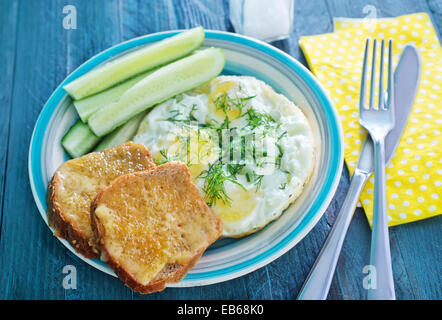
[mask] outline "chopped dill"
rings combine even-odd
[[[204,171],[198,176],[205,179],[203,188],[208,206],[213,206],[216,202],[216,201],[220,200],[226,204],[230,205],[231,199],[227,194],[224,186],[224,182],[229,181],[239,186],[245,190],[244,186],[237,181],[231,176],[226,175],[222,167],[222,164],[218,162],[209,165],[209,169]]]
[[[275,164],[280,170],[281,166],[282,158],[284,154],[284,150],[283,149],[279,143],[276,143],[277,149],[278,147],[279,154],[276,158]]]
[[[287,183],[282,183],[279,187],[279,189],[283,190],[286,189],[287,185]]]
[[[231,164],[227,164],[226,167],[227,170],[232,177],[236,179],[236,175],[240,173],[245,166],[245,164],[235,164],[229,163]]]
[[[251,173],[252,177],[248,171],[245,175],[248,182],[252,182],[252,179],[256,187],[256,191],[258,191],[262,183],[262,179],[264,176],[265,175],[260,175],[256,174],[254,171]]]
[[[160,165],[171,161],[174,160],[170,158],[166,150],[165,149],[161,149],[163,150],[160,150],[160,155],[164,158],[160,160],[156,160],[156,158],[154,161],[156,165]]]
[[[253,170],[252,174],[253,182],[254,183],[256,187],[256,191],[258,191],[261,186],[262,182],[262,177],[263,179],[264,175],[260,175],[256,174]]]
[[[236,107],[239,111],[239,116],[241,116],[242,112],[248,101],[255,97],[256,96],[240,97],[234,97],[236,98],[230,97],[227,93],[223,93],[213,100],[213,102],[216,107],[216,109],[221,109],[227,116],[227,112],[232,110]]]
[[[269,114],[267,113],[262,113],[258,112],[252,108],[250,108],[244,113],[248,118],[248,124],[247,124],[252,130],[257,128],[259,127],[263,127],[264,129],[277,128],[281,125]],[[264,137],[266,134],[266,132],[264,132]]]
[[[198,109],[196,104],[193,104],[189,113],[189,120],[192,121],[199,121],[196,118],[193,114],[193,112],[197,110]]]
[[[271,135],[276,139],[275,143],[279,153],[273,161],[279,170],[288,174],[290,173],[281,168],[281,164],[284,154],[284,150],[279,142],[287,133],[287,131],[276,133],[282,124],[277,121],[267,112],[261,112],[247,106],[248,102],[256,96],[240,97],[232,97],[225,93],[212,100],[217,110],[222,110],[225,116],[224,120],[218,122],[214,119],[209,123],[198,123],[198,139],[200,139],[200,128],[211,129],[215,130],[219,138],[219,142],[220,152],[222,152],[222,138],[223,130],[227,129],[232,130],[231,125],[232,115],[228,113],[233,110],[238,110],[238,117],[244,117],[246,121],[245,127],[246,131],[256,133],[255,129],[263,129],[262,133],[259,138]],[[237,180],[237,175],[244,175],[247,181],[254,184],[257,192],[261,187],[264,175],[257,174],[255,171],[248,171],[246,163],[223,163],[219,160],[210,164],[207,170],[202,171],[198,177],[204,179],[203,190],[207,204],[211,206],[215,205],[217,201],[221,201],[229,206],[232,201],[226,191],[224,183],[228,181],[237,185],[246,190],[244,186]],[[254,143],[251,142],[250,151],[246,145],[246,135],[239,135],[240,139],[233,140],[230,136],[229,159],[230,161],[235,150],[241,150],[241,160],[246,159],[246,153],[251,155],[254,161],[258,167],[262,167],[266,162],[259,163],[256,156],[258,151]],[[198,107],[194,103],[186,117],[187,111],[171,110],[169,116],[166,120],[174,123],[189,124],[191,121],[198,122],[194,114]],[[160,161],[154,161],[158,164],[176,160],[179,156],[168,155],[165,149],[160,151],[162,158]],[[189,138],[181,137],[183,153],[189,155],[189,151],[190,142]],[[288,183],[281,183],[279,189],[286,189]],[[263,149],[263,156],[267,158],[267,153]]]
[[[225,93],[220,95],[215,99],[213,100],[214,106],[215,104],[216,109],[222,109],[225,114],[232,109],[232,107],[228,102],[228,95]]]
[[[193,112],[197,110],[198,108],[196,104],[193,104],[187,118],[182,119],[178,119],[178,117],[183,116],[183,113],[180,111],[176,109],[174,110],[170,110],[171,116],[170,116],[165,120],[172,122],[183,122],[198,121],[194,115],[193,116]]]
[[[172,116],[170,116],[165,120],[172,122],[184,121],[185,120],[181,120],[177,119],[178,117],[182,115],[182,113],[178,110],[171,110],[169,111],[171,115]]]
[[[187,166],[191,165],[190,164],[190,147],[191,137],[189,136],[178,136],[180,144],[179,147],[174,154],[169,154],[167,150],[165,149],[160,150],[159,152],[162,157],[160,160],[155,159],[154,161],[156,165],[160,165],[168,162],[180,160],[178,161],[185,161]]]
[[[278,138],[277,140],[279,141],[289,132],[285,131],[284,131]]]
[[[230,121],[228,116],[226,115],[224,120],[223,123],[216,129],[219,130],[228,129],[230,124]]]

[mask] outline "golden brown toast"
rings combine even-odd
[[[106,149],[101,152],[94,152],[78,158],[70,160],[62,164],[55,173],[48,187],[47,198],[49,224],[56,229],[55,235],[67,239],[76,250],[88,258],[96,258],[100,256],[91,227],[90,210],[91,203],[99,192],[119,176],[129,173],[148,169],[155,166],[148,150],[144,145],[130,142],[115,147]]]
[[[102,252],[102,257],[128,287],[140,293],[149,293],[163,290],[167,282],[178,282],[195,264],[209,245],[213,243],[222,234],[222,221],[211,210],[200,195],[198,190],[191,180],[190,172],[186,165],[180,162],[170,162],[146,171],[129,174],[119,177],[99,193],[91,206],[92,224],[97,240]]]

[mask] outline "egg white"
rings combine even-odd
[[[223,186],[230,201],[217,200],[211,204],[214,212],[220,216],[223,221],[223,237],[240,237],[261,229],[271,221],[277,219],[286,207],[299,196],[314,167],[315,153],[314,141],[310,124],[301,110],[284,96],[275,92],[269,85],[252,77],[240,76],[220,76],[199,88],[177,96],[156,106],[143,120],[133,141],[145,144],[156,162],[179,160],[187,163],[195,183],[203,197],[207,198],[205,192],[205,178],[208,170],[216,163],[223,163],[223,170],[226,176],[232,177],[226,166],[227,163],[237,163],[223,156],[227,140],[221,143],[213,129],[222,125],[228,116],[228,127],[238,132],[240,136],[254,136],[253,143],[245,141],[246,151],[249,146],[254,148],[255,154],[261,150],[263,156],[259,160],[249,157],[239,159],[242,169],[234,178],[235,183],[228,180],[224,182]],[[270,128],[258,121],[256,128],[251,124],[252,114],[265,115],[269,118]],[[220,100],[227,95],[234,103],[242,101],[238,107],[220,109]],[[280,158],[275,166],[275,156]]]

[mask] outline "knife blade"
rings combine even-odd
[[[298,300],[313,300],[326,299],[328,294],[344,239],[352,218],[361,192],[371,174],[374,170],[374,165],[373,158],[374,154],[373,143],[367,134],[356,169],[352,177],[349,189],[340,211],[330,232],[298,296]],[[413,45],[409,44],[404,49],[394,74],[395,97],[396,101],[395,112],[395,126],[387,136],[385,145],[386,153],[386,163],[388,163],[393,155],[406,124],[411,109],[414,101],[419,83],[421,66],[421,60],[417,48]]]

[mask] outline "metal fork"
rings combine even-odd
[[[385,148],[384,144],[385,138],[389,131],[393,128],[394,120],[394,101],[392,69],[392,40],[389,41],[388,60],[388,78],[387,99],[384,98],[384,82],[383,78],[384,60],[384,39],[381,43],[381,49],[379,83],[379,92],[378,107],[375,109],[375,96],[374,87],[376,70],[376,40],[373,41],[373,51],[371,77],[370,92],[368,107],[366,104],[366,76],[367,64],[370,40],[367,39],[364,58],[361,84],[360,103],[359,109],[360,113],[360,124],[367,130],[371,137],[374,144],[375,179],[374,196],[373,219],[370,259],[370,265],[375,267],[373,275],[376,283],[371,282],[368,292],[368,299],[373,300],[395,300],[394,284],[391,260],[387,218],[386,196],[385,173]]]

